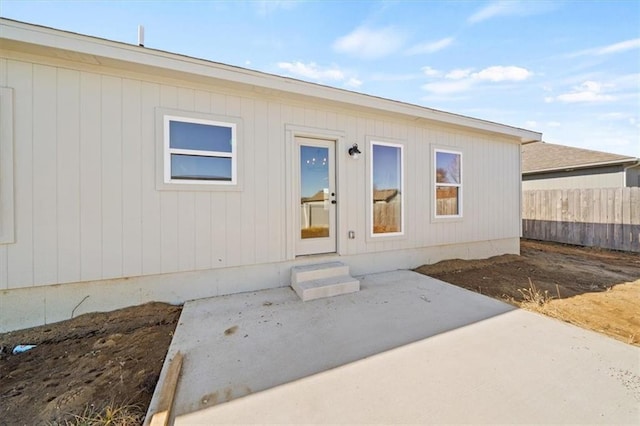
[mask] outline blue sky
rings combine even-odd
[[[382,190],[389,189],[394,189],[401,190],[401,173],[402,153],[400,148],[396,147],[377,144],[372,144],[372,150],[373,166],[372,171],[374,188]]]
[[[321,190],[329,188],[328,175],[329,177],[329,167],[327,162],[329,155],[329,149],[324,147],[306,146],[302,145],[300,153],[301,169],[301,197],[311,197]]]
[[[640,157],[640,1],[295,1],[261,1],[133,2],[0,0],[0,16],[129,43],[137,43],[137,25],[145,25],[145,46],[328,85],[543,132],[546,141]]]

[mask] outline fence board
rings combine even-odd
[[[635,252],[640,252],[640,188],[609,188],[605,189],[525,190],[522,199],[523,236],[528,238]]]
[[[607,191],[606,196],[606,226],[605,243],[604,248],[612,248],[613,244],[614,215],[615,207],[614,209],[615,197],[615,190]]]
[[[632,239],[633,235],[630,220],[631,218],[630,207],[631,209],[630,202],[631,191],[623,191],[622,194],[621,206],[622,212],[622,221],[621,225],[623,238],[622,241],[623,245],[622,250],[627,251],[631,251]]]
[[[601,220],[601,209],[599,208],[601,205],[601,188],[596,188],[593,192],[593,198],[591,206],[593,210],[594,235],[593,238],[593,246],[597,247],[601,247],[602,243],[601,234],[597,228],[596,230],[596,224],[602,223]]]
[[[631,225],[640,223],[640,188],[636,191],[631,191],[630,196],[630,223]],[[631,238],[631,251],[640,252],[640,227],[635,227],[631,226],[630,232]]]
[[[593,197],[593,189],[585,189],[581,191],[581,208],[582,212],[581,221],[585,223],[585,225],[581,227],[582,229],[581,241],[588,246],[593,246],[594,219],[593,218],[593,207],[592,203]]]

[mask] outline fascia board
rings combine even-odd
[[[3,39],[12,40],[57,49],[141,65],[160,68],[258,87],[312,97],[394,113],[421,119],[500,134],[515,138],[521,143],[542,140],[542,134],[537,132],[415,105],[294,79],[265,73],[162,51],[39,26],[0,18],[0,47]]]
[[[603,162],[583,164],[572,166],[567,166],[557,167],[527,171],[523,172],[522,175],[536,174],[550,172],[566,171],[573,170],[593,168],[601,167],[606,166],[619,165],[624,166],[625,164],[637,162],[638,160],[632,157],[628,157],[630,158]]]

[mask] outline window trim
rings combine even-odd
[[[242,169],[241,165],[242,153],[242,118],[162,108],[156,108],[156,189],[161,190],[214,191],[242,191]],[[170,148],[170,125],[171,121],[226,127],[230,128],[232,133],[232,152],[194,150],[181,148]],[[209,157],[216,158],[231,158],[231,180],[183,179],[171,179],[171,154]]]
[[[6,244],[15,243],[15,217],[14,194],[14,96],[13,88],[0,87],[0,244]]]
[[[367,222],[368,230],[366,234],[369,241],[378,241],[381,239],[393,239],[404,238],[406,234],[405,212],[406,210],[405,187],[405,163],[404,159],[406,146],[402,141],[393,141],[383,138],[371,137],[367,139],[368,145],[367,149],[368,183],[367,200],[368,206],[367,210],[368,214],[368,218]],[[386,146],[400,149],[400,216],[400,231],[387,233],[374,233],[374,225],[373,174],[374,170],[373,161],[373,151],[374,145]]]
[[[237,138],[236,125],[232,123],[188,117],[172,115],[167,115],[163,116],[164,134],[164,183],[187,184],[196,184],[235,185],[237,182],[237,157],[236,152],[237,148]],[[170,126],[171,122],[178,122],[230,128],[231,129],[232,145],[231,153],[227,152],[203,150],[196,150],[180,148],[171,148]],[[176,179],[171,176],[171,168],[172,164],[171,155],[174,154],[218,158],[231,158],[231,181],[216,180]]]
[[[460,220],[464,217],[463,213],[464,175],[464,155],[462,150],[458,148],[444,147],[432,147],[432,165],[433,167],[431,171],[432,187],[432,196],[431,198],[433,203],[432,216],[432,221],[451,221]],[[458,155],[460,156],[460,183],[438,183],[436,178],[437,164],[437,154],[439,152]],[[454,215],[439,215],[437,211],[437,187],[454,187],[458,188],[458,214]]]

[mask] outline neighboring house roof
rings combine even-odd
[[[376,202],[389,202],[398,194],[398,190],[396,189],[384,189],[382,190],[374,190],[373,193],[373,201]]]
[[[325,197],[324,190],[320,190],[312,196],[310,197],[303,197],[301,200],[302,203],[308,203],[313,202],[324,201]]]
[[[550,171],[558,171],[599,167],[615,165],[621,165],[629,163],[637,162],[638,158],[604,152],[542,142],[536,142],[532,143],[527,143],[522,145],[522,173],[527,174],[538,173]]]
[[[143,72],[165,77],[189,79],[206,84],[224,82],[228,85],[272,96],[284,96],[292,98],[309,97],[351,108],[384,112],[413,120],[423,120],[442,123],[510,137],[520,142],[541,141],[541,133],[397,101],[275,75],[139,46],[63,31],[4,18],[0,18],[0,47],[17,51],[102,66]]]

